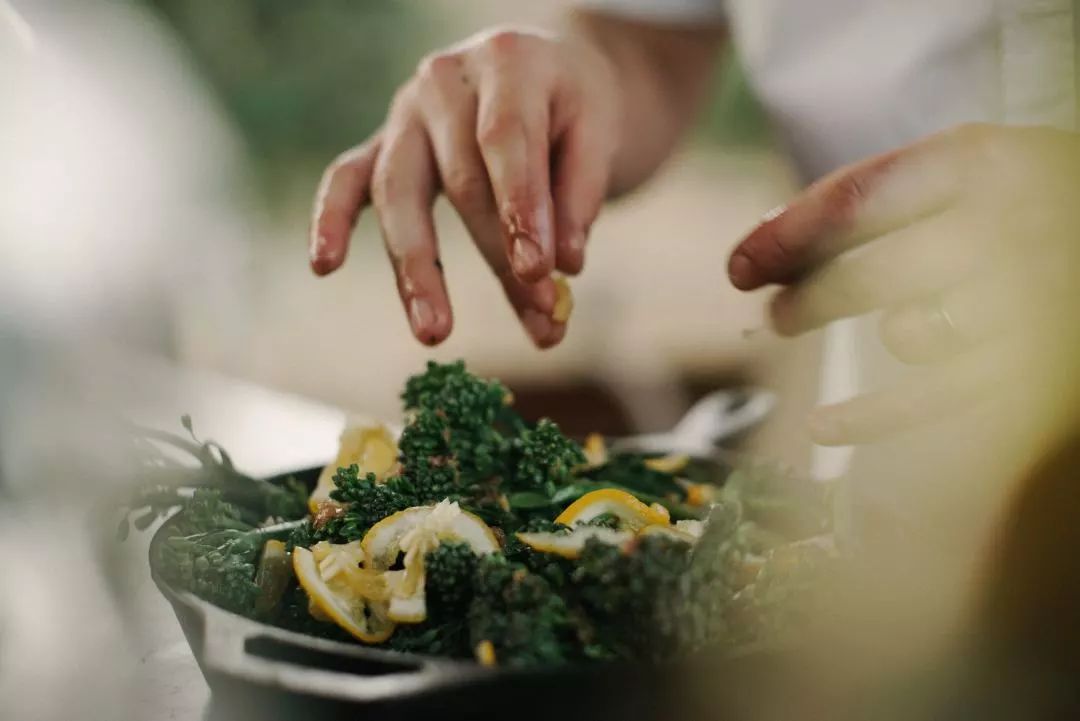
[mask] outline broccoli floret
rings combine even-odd
[[[475,596],[469,608],[470,645],[474,648],[482,642],[489,641],[494,646],[497,661],[500,665],[512,667],[527,667],[562,664],[576,657],[578,644],[575,624],[565,601],[544,578],[528,571],[525,567],[510,562],[501,554],[491,554],[480,559],[475,577]]]
[[[321,540],[327,540],[320,537],[319,533],[314,527],[311,519],[309,518],[301,522],[286,540],[286,551],[290,554],[295,547],[305,548],[309,548],[317,543]]]
[[[656,536],[643,538],[629,550],[595,540],[588,542],[572,573],[571,581],[594,627],[598,642],[620,657],[669,657],[679,649],[684,637],[684,625],[680,617],[687,611],[681,602],[685,591],[682,579],[689,565],[690,545],[678,540]]]
[[[466,543],[445,542],[425,556],[426,598],[428,617],[435,623],[464,619],[474,594],[474,577],[480,559]]]
[[[339,468],[334,477],[336,488],[330,495],[333,500],[347,505],[343,514],[328,521],[318,532],[320,539],[335,539],[346,542],[361,539],[370,527],[387,516],[420,503],[407,482],[400,477],[392,478],[381,484],[377,482],[374,473],[360,476],[358,466],[354,464],[345,468]]]
[[[399,444],[400,455],[404,463],[412,463],[419,459],[425,459],[433,457],[448,457],[452,455],[450,443],[451,427],[445,416],[430,409],[423,409],[415,412],[402,432]]]
[[[170,538],[160,549],[162,573],[170,583],[187,590],[218,606],[237,613],[252,612],[259,590],[254,581],[256,559],[261,545],[252,542],[250,534],[236,530],[221,530]]]
[[[813,618],[825,616],[834,605],[837,580],[837,560],[822,548],[809,544],[783,546],[769,552],[754,581],[737,595],[731,603],[728,614],[732,621],[733,639],[740,643],[754,643],[784,641],[809,626]]]
[[[515,533],[507,538],[503,554],[512,562],[522,565],[530,571],[542,577],[555,589],[563,589],[566,585],[573,567],[573,562],[554,554],[537,551],[519,541]],[[562,533],[571,531],[570,527],[542,518],[534,518],[526,522],[521,528],[521,532],[546,533]]]
[[[430,621],[423,624],[398,626],[394,633],[385,646],[392,650],[408,653],[419,653],[437,656],[446,656],[456,658],[468,658],[472,656],[472,651],[468,645],[468,632],[463,618],[435,625]]]
[[[459,500],[463,498],[463,490],[458,483],[458,474],[451,460],[440,458],[426,458],[409,464],[400,478],[389,479],[388,483],[400,492],[411,495],[418,505],[436,503],[444,499]]]
[[[452,427],[459,428],[493,424],[500,410],[508,403],[509,392],[500,382],[481,379],[466,370],[463,360],[448,364],[428,363],[425,372],[409,378],[402,396],[406,410],[417,410],[426,409],[439,412],[445,416]]]
[[[523,431],[511,446],[511,474],[514,489],[539,490],[550,495],[559,486],[570,480],[573,470],[586,462],[581,447],[565,436],[554,422],[543,418],[534,428]]]
[[[169,582],[228,610],[238,613],[252,613],[259,589],[255,582],[256,560],[267,539],[288,534],[292,529],[279,527],[260,529],[244,521],[238,508],[222,500],[220,492],[206,489],[198,489],[190,500],[185,513],[175,521],[174,532],[159,549],[161,573]]]
[[[444,365],[429,362],[426,372],[409,379],[402,397],[407,411],[413,412],[412,433],[403,433],[402,456],[406,465],[414,459],[435,455],[452,457],[456,463],[460,485],[468,487],[489,481],[503,472],[509,441],[500,430],[498,421],[504,417],[510,395],[501,383],[481,379],[468,373],[462,361]]]

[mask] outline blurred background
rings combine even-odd
[[[345,412],[396,420],[403,381],[430,359],[465,358],[475,371],[505,380],[528,416],[552,415],[572,433],[652,431],[669,427],[703,392],[752,382],[780,391],[781,405],[772,422],[750,442],[756,450],[806,470],[811,454],[800,423],[816,396],[819,341],[813,337],[782,346],[763,329],[762,296],[737,294],[724,279],[725,256],[743,231],[788,195],[794,184],[734,63],[715,79],[716,93],[691,141],[648,188],[605,212],[593,231],[586,273],[573,284],[577,305],[563,346],[541,354],[528,342],[452,211],[439,204],[439,230],[458,325],[452,339],[434,352],[418,345],[408,331],[372,216],[362,217],[346,268],[318,281],[306,267],[306,238],[311,199],[321,170],[339,151],[362,140],[381,122],[390,97],[425,52],[497,23],[553,24],[562,4],[463,0],[0,0],[0,462],[0,547],[11,561],[0,595],[0,717],[100,719],[198,717],[206,692],[165,605],[146,580],[144,547],[129,542],[119,558],[98,514],[123,489],[108,428],[129,418],[158,427],[177,428],[180,413],[191,413],[200,432],[221,442],[253,474],[324,462],[332,455]]]

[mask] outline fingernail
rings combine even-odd
[[[324,275],[331,270],[331,260],[326,254],[327,241],[325,237],[320,234],[312,236],[309,245],[309,260],[312,270],[319,275]]]
[[[577,232],[570,236],[569,243],[570,249],[576,253],[583,253],[586,242],[586,235],[582,232]]]
[[[430,303],[422,297],[412,299],[410,303],[409,316],[410,314],[410,322],[414,332],[418,337],[425,338],[430,334],[430,328],[435,319],[434,311]]]
[[[750,260],[744,255],[740,254],[736,254],[731,259],[729,263],[729,277],[735,287],[741,289],[748,287],[751,283],[753,274],[753,266]]]
[[[539,345],[543,345],[548,339],[551,334],[553,325],[550,317],[537,311],[530,309],[525,309],[520,316],[523,324],[531,338]]]
[[[519,237],[514,240],[513,246],[512,261],[515,273],[519,275],[527,275],[535,271],[537,267],[542,261],[542,254],[538,245],[528,238],[523,237]]]

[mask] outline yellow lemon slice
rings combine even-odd
[[[259,594],[256,600],[255,607],[259,613],[266,613],[278,605],[290,581],[291,572],[288,553],[287,555],[283,541],[271,539],[265,543],[256,574],[255,582],[259,589]]]
[[[384,425],[348,426],[340,436],[338,454],[334,461],[326,466],[321,473],[315,489],[309,499],[309,507],[314,514],[319,504],[330,500],[330,494],[335,488],[333,478],[339,467],[347,467],[354,464],[359,467],[360,474],[374,473],[379,481],[388,477],[397,466],[398,447],[390,431]]]
[[[485,667],[495,667],[497,664],[496,652],[493,644],[490,640],[483,640],[478,643],[474,649],[474,655],[478,663]]]
[[[691,544],[696,542],[697,538],[689,533],[674,526],[662,525],[650,525],[642,529],[638,535],[643,537],[650,536],[662,536]]]
[[[600,434],[592,433],[587,436],[583,445],[583,450],[586,460],[586,468],[594,468],[605,464],[608,459],[608,454],[605,440]]]
[[[704,507],[712,504],[716,500],[717,487],[710,484],[698,483],[689,483],[684,486],[686,491],[686,500],[689,505],[697,507]]]
[[[613,489],[601,489],[584,495],[568,507],[555,519],[556,523],[571,526],[587,522],[601,515],[610,514],[617,516],[626,528],[635,531],[653,524],[669,524],[670,517],[666,510],[658,505],[648,506],[629,493],[621,490]]]
[[[673,526],[678,530],[691,536],[696,540],[701,538],[705,530],[706,525],[704,521],[692,519],[678,520]]]
[[[292,551],[294,572],[301,586],[308,595],[312,607],[362,642],[370,644],[378,644],[387,640],[393,633],[395,625],[387,616],[385,603],[377,603],[356,590],[357,586],[350,582],[348,566],[340,569],[334,568],[326,572],[330,577],[328,581],[319,566],[329,559],[334,565],[340,560],[327,553],[320,563],[312,550],[297,547]],[[379,587],[376,575],[370,574],[368,578],[373,590]]]
[[[678,454],[646,459],[643,464],[648,468],[655,471],[663,473],[674,474],[684,469],[688,465],[690,458],[686,455]]]
[[[419,623],[426,620],[425,579],[424,557],[444,540],[465,542],[478,556],[499,550],[498,540],[491,528],[475,515],[461,510],[457,503],[444,501],[432,506],[414,507],[389,516],[373,526],[363,538],[362,547],[370,568],[384,570],[390,587],[388,618],[400,623]],[[404,553],[403,571],[386,571]]]
[[[574,300],[572,292],[568,282],[564,276],[557,276],[554,280],[556,295],[556,299],[553,307],[552,316],[552,320],[561,323],[566,323],[569,319],[572,313],[574,306]]]
[[[569,559],[578,558],[589,540],[595,539],[611,545],[622,545],[633,540],[634,533],[596,526],[581,526],[567,533],[535,532],[537,533],[522,532],[515,535],[520,541],[534,550],[545,553],[550,553]]]
[[[499,551],[499,543],[493,531],[483,520],[471,513],[461,510],[457,503],[444,501],[432,506],[422,506],[410,508],[391,515],[372,526],[362,540],[361,545],[371,567],[384,570],[393,565],[401,551],[409,552],[409,548],[403,548],[403,541],[414,540],[406,537],[412,532],[420,531],[413,536],[431,536],[437,541],[454,540],[467,543],[477,555]]]
[[[426,620],[426,599],[422,588],[418,589],[410,595],[403,595],[403,586],[405,575],[404,569],[397,571],[389,571],[385,573],[391,593],[388,609],[388,617],[394,622],[404,624],[414,624],[421,623]]]

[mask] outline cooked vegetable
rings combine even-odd
[[[413,652],[474,659],[481,664],[524,667],[616,659],[669,658],[703,646],[733,646],[785,632],[801,621],[796,609],[817,592],[813,577],[831,558],[791,542],[827,531],[827,500],[816,486],[797,483],[769,466],[749,466],[729,476],[729,466],[695,458],[609,453],[598,435],[583,449],[549,420],[527,423],[511,409],[512,396],[500,383],[474,377],[460,363],[434,364],[408,381],[402,396],[408,420],[396,442],[378,425],[345,431],[339,455],[308,498],[296,485],[281,487],[240,475],[218,446],[154,433],[151,440],[178,445],[199,458],[200,469],[185,471],[159,460],[149,464],[172,480],[139,494],[136,525],[144,526],[172,507],[184,506],[184,512],[172,521],[158,564],[168,581],[229,610],[301,632]],[[268,515],[296,520],[263,528]]]

